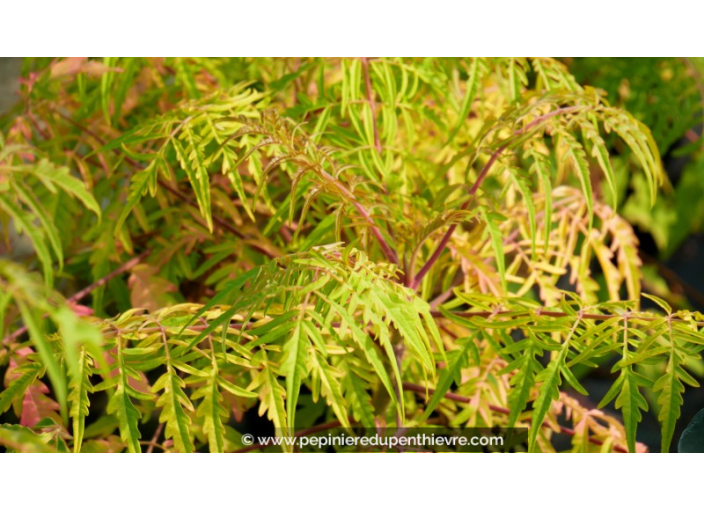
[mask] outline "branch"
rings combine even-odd
[[[424,396],[426,395],[426,388],[418,384],[403,382],[403,388],[408,391],[411,391]],[[462,403],[471,403],[471,399],[467,397],[451,392],[448,392],[442,397],[450,400]],[[510,414],[510,410],[505,408],[493,405],[489,405],[488,408],[495,412],[506,415]],[[559,426],[560,432],[561,433],[571,436],[575,435],[575,430],[564,426]],[[603,441],[589,436],[589,442],[599,446],[603,445]],[[614,450],[623,453],[628,453],[627,449],[618,445],[614,445]],[[431,394],[436,390],[427,387],[427,392]],[[541,427],[551,428],[548,423],[542,423]]]
[[[353,193],[331,175],[327,172],[321,169],[321,174],[327,181],[335,186],[347,200],[349,200],[369,225],[371,231],[378,242],[387,259],[395,265],[399,265],[399,260],[395,251],[387,242],[373,220],[370,213],[366,209],[356,198]]]
[[[158,443],[158,439],[165,425],[165,422],[161,422],[158,426],[153,436],[151,441],[148,444],[148,448],[146,453],[152,453],[155,446],[157,446],[163,449]]]
[[[389,261],[397,265],[399,261],[397,254],[388,244],[372,219],[370,213],[359,203],[351,192],[327,173],[323,172],[326,177],[331,182],[349,199],[357,210],[369,224],[372,233],[379,243],[382,250]],[[104,139],[89,128],[82,125],[63,113],[56,110],[52,110],[65,120],[103,145],[105,145]],[[213,222],[237,237],[246,241],[246,237],[226,220],[216,215],[211,213]],[[176,188],[159,179],[159,185],[178,198],[195,207],[198,205],[186,195]],[[251,248],[270,258],[275,258],[280,255],[262,246],[254,244]],[[143,166],[131,158],[127,156],[125,160],[129,165],[138,170],[143,170]],[[374,123],[375,140],[379,141],[376,124]],[[375,111],[373,100],[370,104],[373,112]],[[379,152],[381,148],[379,143],[378,148]]]
[[[516,131],[505,141],[499,147],[491,156],[480,172],[474,184],[468,192],[469,198],[461,205],[460,210],[466,210],[472,202],[480,186],[491,168],[508,146],[513,138],[523,135],[533,128],[545,121],[555,116],[562,114],[570,113],[578,109],[578,106],[560,108],[550,112],[535,119],[522,128]],[[414,277],[409,286],[413,289],[417,289],[423,278],[436,262],[447,245],[457,227],[457,223],[453,223],[448,229],[442,238],[436,249],[418,273]]]
[[[76,303],[94,290],[104,285],[117,276],[132,269],[151,253],[151,249],[147,249],[146,251],[126,262],[110,273],[71,296],[67,301],[70,303]]]

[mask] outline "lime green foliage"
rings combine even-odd
[[[662,450],[670,449],[686,386],[696,386],[704,338],[700,314],[671,309],[666,296],[648,296],[662,311],[640,310],[643,265],[632,225],[616,212],[637,200],[645,216],[668,190],[659,155],[668,145],[650,132],[647,111],[623,109],[579,76],[586,63],[567,62],[579,72],[554,59],[103,59],[27,60],[23,108],[4,120],[0,151],[0,223],[4,245],[16,261],[0,259],[0,366],[8,366],[0,399],[0,443],[13,450],[226,452],[240,449],[243,415],[258,412],[282,438],[323,422],[343,427],[397,425],[530,426],[530,451],[554,451],[554,436],[571,424],[573,451],[621,451],[642,449],[635,436],[644,412],[654,408],[662,425]],[[622,420],[570,395],[589,395],[581,380],[592,368],[613,366],[613,385],[600,406],[614,405]],[[24,394],[43,404],[27,410]],[[624,203],[626,188],[637,192]]]
[[[570,61],[570,68],[580,81],[604,89],[610,100],[626,109],[652,130],[659,151],[672,162],[674,168],[672,190],[669,186],[658,197],[655,206],[651,207],[644,182],[638,176],[629,184],[629,174],[636,163],[631,153],[615,145],[613,155],[618,192],[610,191],[610,196],[619,201],[622,214],[629,221],[643,230],[650,233],[665,257],[672,255],[690,233],[702,229],[704,214],[699,198],[704,190],[704,161],[701,148],[700,125],[704,119],[703,101],[704,95],[704,58],[647,58],[629,59],[621,58],[605,59],[579,58]]]

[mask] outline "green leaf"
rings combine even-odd
[[[203,432],[207,435],[209,448],[210,453],[221,453],[225,451],[224,441],[225,433],[225,429],[222,420],[228,418],[229,414],[226,408],[222,405],[223,397],[218,389],[219,385],[219,377],[216,367],[211,367],[209,377],[205,380],[206,384],[194,392],[192,396],[193,399],[203,398],[197,409],[197,416],[203,419]]]
[[[80,346],[84,346],[95,359],[102,359],[102,336],[100,330],[96,326],[81,319],[67,306],[62,306],[51,313],[51,317],[58,326],[60,334],[64,344],[64,352],[70,373],[74,374],[79,378],[82,370],[80,366]],[[76,380],[74,384],[80,384]]]
[[[418,304],[415,300],[410,304],[405,300],[392,293],[380,292],[381,289],[374,287],[370,295],[379,310],[380,315],[390,320],[399,332],[404,341],[417,356],[422,363],[425,370],[434,373],[435,369],[428,338],[418,314],[418,310],[412,307]]]
[[[455,137],[468,117],[470,110],[478,89],[479,82],[483,76],[484,66],[479,58],[472,58],[472,59],[468,72],[468,77],[466,83],[466,90],[458,116],[458,120],[456,125],[449,137],[447,143],[449,144]]]
[[[118,337],[117,348],[117,367],[118,371],[115,392],[109,401],[107,411],[110,414],[116,414],[118,418],[120,431],[120,435],[130,453],[141,453],[141,448],[139,442],[141,435],[138,426],[141,415],[130,399],[128,378],[121,345]]]
[[[48,161],[43,159],[33,168],[33,173],[52,191],[54,191],[54,184],[70,195],[76,198],[86,207],[92,211],[100,218],[101,216],[101,210],[95,199],[88,191],[85,184],[76,178],[70,175],[70,171],[68,167],[57,167]]]
[[[382,360],[379,356],[370,337],[359,327],[354,319],[348,315],[347,311],[332,300],[329,304],[340,316],[342,320],[352,333],[352,337],[364,354],[367,360],[371,365],[387,391],[394,405],[398,408],[399,414],[404,415],[403,402],[396,398],[396,392],[391,380]],[[397,379],[400,385],[400,380]]]
[[[589,167],[584,150],[577,140],[572,136],[566,132],[562,134],[562,139],[566,147],[565,157],[570,159],[578,175],[587,205],[589,220],[589,227],[591,230],[593,223],[593,214],[594,203],[590,172]]]
[[[599,404],[600,408],[606,405],[618,395],[616,402],[616,408],[621,410],[625,427],[629,451],[636,452],[636,433],[637,425],[642,419],[641,410],[645,411],[649,410],[647,402],[640,392],[638,388],[641,383],[630,365],[623,368],[619,376],[605,396]]]
[[[350,427],[348,416],[347,407],[341,388],[340,381],[342,374],[334,368],[315,350],[309,359],[312,373],[314,378],[320,382],[320,394],[324,397],[342,426],[348,428]],[[314,400],[317,401],[316,397],[317,385],[314,389]]]
[[[29,386],[39,377],[43,370],[42,364],[36,363],[28,363],[13,369],[13,374],[18,374],[0,394],[0,415],[8,411],[15,401],[23,397]]]
[[[618,198],[618,194],[616,190],[616,179],[614,171],[612,167],[608,150],[604,141],[600,136],[596,128],[589,122],[581,123],[582,130],[585,136],[591,143],[591,154],[598,163],[602,170],[606,179],[612,201],[612,208],[616,209]]]
[[[302,381],[308,374],[307,362],[309,355],[308,351],[310,344],[308,339],[307,332],[302,326],[302,316],[306,313],[302,310],[297,321],[290,338],[284,346],[284,353],[286,357],[281,366],[281,374],[285,376],[286,380],[286,402],[287,426],[292,431],[295,427],[295,415],[298,398]]]
[[[514,103],[518,103],[521,101],[522,91],[522,87],[528,85],[528,79],[525,72],[524,66],[526,65],[524,61],[526,59],[510,58],[508,68],[508,79],[509,99]]]
[[[437,384],[430,400],[426,406],[425,410],[420,420],[422,422],[427,420],[449,390],[453,382],[461,379],[461,370],[469,365],[469,358],[468,354],[474,345],[474,336],[464,339],[461,349],[449,353],[448,358],[448,363],[445,369],[442,370]]]
[[[287,426],[286,412],[284,400],[285,394],[285,389],[278,383],[277,376],[267,356],[265,351],[261,350],[264,365],[256,378],[248,388],[248,390],[259,389],[259,395],[260,403],[259,412],[260,416],[266,413],[268,418],[274,425],[277,435],[284,437],[289,436],[289,430]],[[291,445],[282,444],[285,450]]]
[[[356,373],[361,370],[353,366],[350,361],[345,361],[344,377],[342,381],[342,387],[345,399],[351,409],[354,419],[362,423],[363,426],[370,429],[375,427],[374,414],[374,408],[372,404],[371,397],[367,390],[367,382]]]
[[[11,451],[26,453],[54,453],[56,450],[49,445],[43,437],[37,434],[27,427],[16,425],[0,424],[0,444]]]
[[[533,195],[530,189],[530,182],[515,168],[510,174],[513,181],[520,191],[521,194],[528,213],[529,220],[531,247],[531,256],[534,261],[537,257],[536,246],[537,229],[536,222],[536,214],[535,205],[533,199]]]
[[[233,395],[245,398],[253,398],[257,396],[257,394],[239,387],[226,380],[221,377],[218,377],[218,384],[224,389]]]
[[[23,185],[17,182],[13,182],[13,187],[21,199],[32,211],[39,220],[49,241],[56,257],[59,263],[59,269],[63,269],[63,251],[58,230],[54,223],[49,217],[47,212],[33,193]]]
[[[223,154],[222,169],[222,173],[228,176],[247,214],[253,222],[255,220],[255,216],[249,204],[249,198],[245,192],[241,176],[229,152],[225,151]]]
[[[4,209],[14,221],[18,230],[26,234],[31,239],[37,255],[42,265],[45,280],[47,287],[52,287],[54,274],[51,255],[44,238],[44,232],[35,226],[33,217],[0,193],[0,209]]]
[[[150,389],[154,393],[164,390],[157,400],[156,405],[162,409],[159,419],[159,423],[166,423],[165,432],[165,437],[173,439],[175,448],[181,453],[192,453],[194,449],[191,436],[191,420],[186,411],[194,412],[194,408],[188,397],[183,390],[185,383],[177,374],[173,366],[167,361],[167,372],[160,377]]]
[[[210,189],[209,175],[205,166],[204,161],[203,149],[200,140],[190,127],[184,126],[182,130],[182,136],[187,144],[185,148],[178,139],[173,138],[171,142],[176,151],[181,167],[187,175],[193,189],[202,215],[205,219],[209,230],[213,232],[213,226],[211,210]]]
[[[20,301],[17,304],[20,310],[23,321],[28,329],[30,338],[36,347],[50,379],[64,418],[66,417],[67,405],[67,392],[66,381],[63,370],[60,367],[51,344],[48,342],[43,330],[41,321],[41,317],[37,317],[35,310],[30,310],[24,302]]]
[[[85,419],[89,412],[90,400],[89,395],[93,390],[90,380],[92,373],[92,360],[88,355],[85,347],[81,347],[79,351],[77,367],[77,371],[69,370],[70,379],[68,400],[71,404],[69,415],[72,419],[72,429],[73,437],[74,453],[80,453],[85,430]]]
[[[508,401],[510,411],[508,428],[514,427],[521,413],[527,406],[531,392],[535,384],[536,374],[542,367],[535,357],[541,355],[542,351],[534,342],[529,340],[528,347],[516,362],[510,364],[505,370],[516,370],[516,374],[511,379],[512,390]]]
[[[553,400],[559,399],[559,388],[561,381],[560,375],[561,369],[565,362],[567,351],[567,343],[565,343],[562,349],[558,350],[558,355],[552,359],[546,368],[540,372],[536,378],[536,382],[542,383],[540,387],[539,394],[533,405],[533,409],[529,434],[529,451],[534,452],[536,448],[537,440],[544,419],[548,412]]]
[[[496,265],[500,276],[503,288],[506,289],[506,273],[505,260],[503,248],[503,236],[496,222],[501,222],[506,219],[502,216],[494,212],[490,212],[483,206],[478,208],[484,223],[486,225],[494,252]]]
[[[115,225],[114,231],[117,236],[127,218],[132,210],[139,202],[142,196],[151,190],[152,197],[155,194],[157,177],[157,160],[155,159],[143,170],[134,174],[131,180],[127,201]]]
[[[662,430],[661,451],[665,453],[669,452],[669,448],[673,437],[676,423],[680,416],[680,408],[683,403],[682,395],[685,389],[684,386],[675,374],[675,367],[668,363],[667,372],[657,380],[654,385],[653,390],[659,392],[658,404],[660,405],[660,411],[658,415],[658,419],[661,423]]]

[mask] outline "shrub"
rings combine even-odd
[[[552,59],[105,59],[26,60],[21,110],[6,119],[0,147],[0,214],[10,258],[0,259],[0,365],[7,367],[0,399],[0,442],[14,450],[233,452],[241,448],[242,416],[264,415],[281,437],[321,424],[377,426],[529,426],[528,450],[554,451],[557,437],[569,435],[573,451],[632,451],[645,448],[635,440],[642,413],[655,406],[662,431],[662,451],[670,450],[686,385],[696,386],[704,339],[701,314],[669,305],[670,296],[642,292],[642,264],[632,218],[646,225],[661,188],[671,197],[658,145],[647,126],[596,88],[581,85],[563,62]],[[599,367],[615,372],[609,389],[598,404],[619,410],[598,410],[581,378]],[[693,81],[680,62],[668,61],[685,83]],[[625,202],[631,222],[617,214]],[[590,63],[577,62],[576,75]]]

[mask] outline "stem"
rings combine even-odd
[[[433,394],[435,390],[430,388],[426,388],[418,384],[403,382],[403,389],[425,396],[427,391],[428,393]],[[467,397],[451,392],[448,392],[442,397],[450,400],[462,403],[471,403],[471,399]],[[511,413],[509,409],[489,404],[489,409],[498,413],[507,415]],[[571,436],[575,435],[575,430],[564,426],[559,426],[561,433]],[[589,436],[589,442],[599,446],[603,445],[603,441]],[[614,450],[623,453],[628,453],[628,450],[618,445],[614,445]],[[551,428],[548,423],[542,423],[541,427]]]
[[[353,205],[357,210],[365,219],[369,223],[371,232],[377,240],[387,259],[391,262],[397,265],[400,263],[396,253],[388,244],[378,228],[373,221],[370,214],[366,210],[359,202],[354,202]]]
[[[399,265],[399,260],[395,251],[386,241],[381,232],[374,222],[371,215],[361,203],[359,203],[353,193],[331,175],[327,172],[321,169],[321,176],[337,188],[346,199],[350,201],[355,208],[369,225],[370,230],[378,242],[387,259],[395,265]]]
[[[536,126],[548,119],[558,115],[572,112],[578,109],[578,106],[560,108],[550,112],[535,119],[522,128],[516,131],[505,141],[499,147],[491,156],[480,172],[474,184],[468,192],[469,198],[461,205],[460,210],[466,210],[472,202],[474,197],[483,181],[487,176],[490,169],[509,145],[511,139],[524,134]],[[410,288],[417,289],[423,278],[436,262],[449,242],[458,224],[454,223],[447,230],[437,247],[428,260],[421,269],[415,276],[410,284]]]
[[[146,453],[152,453],[155,446],[159,446],[163,449],[158,443],[158,439],[164,427],[165,423],[166,422],[161,422],[158,426],[153,436],[151,441],[148,444],[148,448]]]
[[[388,244],[378,228],[373,221],[369,212],[359,203],[351,192],[327,173],[323,172],[324,176],[338,188],[352,203],[357,210],[369,224],[372,233],[379,243],[382,250],[389,261],[397,265],[399,261],[397,254]],[[101,136],[90,129],[80,124],[61,112],[52,110],[64,119],[105,146],[105,141]],[[214,223],[241,239],[247,238],[228,222],[215,214],[211,214]],[[191,205],[197,205],[189,197],[176,188],[159,179],[159,185],[177,197]],[[264,247],[254,244],[251,248],[270,258],[277,258],[278,254]],[[127,156],[124,160],[135,169],[142,170],[142,165]],[[377,150],[381,151],[376,122],[374,122],[375,143],[377,144]],[[368,84],[368,96],[371,91],[370,79],[367,71],[365,71]],[[364,69],[367,70],[368,62],[366,57],[362,59]],[[374,117],[375,107],[372,99],[370,105]]]
[[[70,303],[76,303],[94,290],[104,285],[117,276],[132,269],[151,253],[151,249],[147,249],[146,251],[126,262],[110,273],[71,296],[67,301]]]

